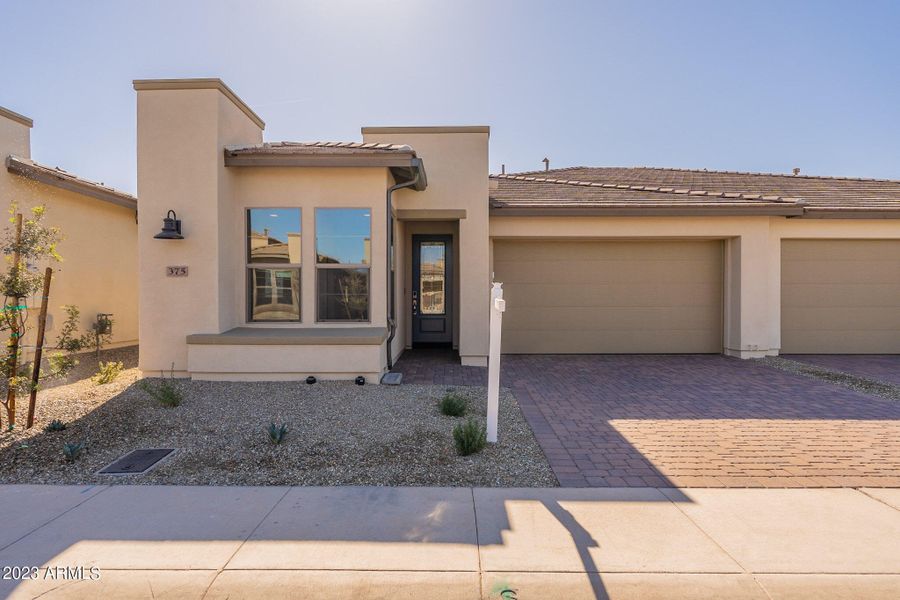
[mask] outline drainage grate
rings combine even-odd
[[[387,385],[400,385],[402,380],[402,373],[391,372],[386,374],[381,378],[381,383]]]
[[[175,451],[175,449],[139,449],[129,452],[98,472],[101,474],[139,474],[147,472],[152,468],[160,461]]]

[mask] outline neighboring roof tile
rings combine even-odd
[[[6,158],[6,166],[8,171],[40,182],[133,209],[137,208],[137,198],[127,193],[105,185],[101,182],[96,182],[79,177],[58,167],[51,167],[38,163],[32,160],[11,155]]]
[[[298,142],[284,141],[280,142],[269,142],[255,145],[243,146],[226,146],[226,151],[230,156],[253,155],[308,155],[331,154],[364,154],[387,153],[403,153],[415,156],[415,151],[408,145],[380,143],[347,142],[329,141]]]
[[[671,194],[696,200],[702,197],[707,205],[722,205],[716,198],[745,202],[803,202],[805,212],[874,211],[887,212],[900,211],[900,181],[894,180],[718,171],[641,167],[630,168],[578,166],[551,170],[492,176],[499,183],[491,193],[493,207],[503,207],[517,205],[542,199],[548,205],[569,205],[573,200],[585,202],[607,202],[614,199],[607,192],[599,193],[597,189],[629,190],[614,198],[630,205],[638,205],[660,194]],[[579,197],[568,185],[587,187],[592,191]],[[527,189],[515,182],[538,182]]]

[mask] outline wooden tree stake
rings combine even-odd
[[[12,316],[5,315],[10,327],[10,335],[7,346],[8,353],[6,368],[8,385],[6,405],[8,417],[8,425],[11,429],[15,424],[16,387],[14,381],[17,374],[20,330],[18,313],[21,299],[17,297],[13,299],[14,303],[13,307],[5,306],[7,312],[12,308]],[[16,232],[14,256],[12,266],[13,280],[18,281],[19,270],[21,241],[23,222],[23,217],[20,212],[16,217]]]
[[[36,342],[36,348],[33,363],[32,382],[30,394],[26,428],[29,429],[33,427],[36,402],[37,391],[40,374],[47,313],[50,287],[53,269],[47,266],[45,273],[38,324],[38,328]]]

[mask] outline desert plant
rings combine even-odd
[[[107,363],[99,362],[99,372],[91,378],[95,385],[101,385],[109,383],[115,380],[120,374],[124,368],[123,362],[118,362],[108,361]]]
[[[65,457],[68,462],[74,462],[78,458],[85,447],[85,443],[81,442],[74,443],[70,442],[66,442],[63,447],[63,453]]]
[[[183,399],[182,395],[176,386],[174,375],[174,362],[170,372],[170,377],[166,378],[163,372],[161,372],[159,383],[153,383],[148,380],[143,380],[140,384],[140,388],[146,393],[155,399],[162,405],[170,408],[179,406]]]
[[[60,420],[54,419],[45,426],[44,429],[45,432],[56,432],[65,430],[67,427],[66,423]]]
[[[51,376],[56,377],[64,376],[69,371],[80,363],[74,355],[83,349],[83,339],[78,334],[80,311],[76,305],[64,305],[62,309],[67,315],[56,340],[56,352],[49,357],[50,370]]]
[[[457,417],[463,416],[467,409],[468,402],[465,397],[458,393],[450,391],[444,395],[440,401],[439,406],[440,410],[443,415]]]
[[[282,443],[288,430],[288,427],[286,423],[282,423],[281,425],[277,425],[273,422],[268,426],[267,431],[270,441],[274,444],[278,445]]]
[[[486,446],[486,430],[484,426],[479,424],[474,418],[470,418],[465,422],[454,427],[452,432],[456,448],[459,455],[464,456],[470,455],[481,451]]]

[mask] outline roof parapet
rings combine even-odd
[[[25,116],[0,106],[0,116],[5,117],[9,119],[19,123],[29,128],[33,128],[33,120]]]
[[[219,91],[224,95],[261,129],[265,129],[265,122],[239,97],[219,78],[187,78],[183,79],[139,79],[133,81],[134,89],[138,91],[151,90],[178,90],[201,89],[214,89]]]

